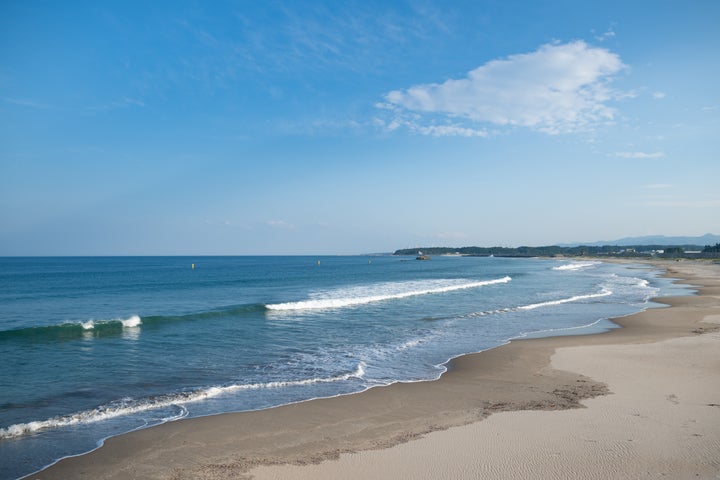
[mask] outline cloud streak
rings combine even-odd
[[[661,151],[649,153],[643,152],[618,152],[614,153],[614,156],[623,158],[632,159],[648,159],[661,158],[665,156],[665,153]]]
[[[382,108],[393,113],[396,117],[385,124],[389,126],[403,124],[417,132],[429,135],[443,134],[441,128],[449,123],[457,130],[459,121],[465,122],[464,128],[479,131],[478,124],[489,124],[502,127],[523,127],[550,134],[567,133],[590,129],[599,123],[612,121],[615,111],[607,103],[622,96],[610,89],[609,84],[625,67],[619,56],[605,49],[591,46],[582,41],[561,44],[545,44],[534,52],[512,55],[503,59],[493,60],[469,72],[465,78],[447,80],[441,83],[423,84],[386,93]],[[458,134],[451,129],[444,134]]]
[[[695,209],[716,208],[720,207],[720,199],[704,199],[700,200],[680,199],[659,199],[657,200],[650,200],[646,201],[646,205],[651,207],[682,208]]]
[[[49,109],[53,108],[52,105],[47,104],[33,100],[29,99],[19,98],[4,98],[3,102],[10,104],[19,106],[24,107],[38,109]]]

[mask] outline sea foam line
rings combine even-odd
[[[324,298],[311,300],[273,304],[266,305],[266,309],[278,311],[339,308],[360,305],[388,300],[400,299],[415,296],[442,293],[491,285],[507,283],[511,281],[511,277],[506,276],[502,278],[490,280],[470,282],[401,292],[385,294],[352,297],[332,298]]]
[[[556,300],[527,305],[519,307],[518,306],[518,310],[531,310],[542,307],[558,305],[566,303],[576,302],[577,301],[608,296],[614,293],[610,290],[603,288],[601,292],[592,294],[574,296],[572,297]]]
[[[276,381],[263,383],[245,384],[237,384],[158,396],[150,399],[140,400],[127,399],[96,408],[67,415],[57,416],[49,419],[12,425],[6,428],[0,428],[0,439],[8,439],[34,433],[43,430],[59,428],[82,424],[88,424],[157,409],[175,406],[181,408],[182,413],[165,420],[172,420],[184,417],[188,414],[183,405],[216,397],[225,394],[246,390],[269,389],[346,381],[353,378],[362,379],[365,374],[366,362],[360,361],[355,371],[334,377],[322,378],[314,378],[290,381]]]
[[[583,262],[579,263],[578,262],[557,266],[552,268],[553,270],[564,271],[572,271],[579,270],[599,264],[601,262]]]
[[[514,307],[499,308],[494,310],[477,312],[471,313],[463,316],[463,318],[487,316],[511,312],[529,310],[533,310],[539,308],[564,304],[583,300],[608,296],[614,294],[611,290],[604,288],[600,292],[591,294],[573,296],[561,299]]]

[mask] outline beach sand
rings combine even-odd
[[[112,438],[92,453],[64,460],[29,478],[46,479],[69,478],[115,479],[338,478],[446,479],[481,478],[720,478],[720,265],[709,262],[652,262],[700,289],[697,296],[662,298],[671,308],[653,309],[615,321],[623,327],[604,334],[513,341],[505,346],[452,360],[446,373],[438,381],[396,384],[346,396],[310,401],[267,410],[182,420]]]

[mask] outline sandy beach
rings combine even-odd
[[[310,401],[267,410],[182,420],[112,438],[92,453],[63,460],[30,478],[124,479],[329,478],[447,478],[720,478],[720,264],[690,261],[671,262],[653,261],[671,276],[698,288],[697,296],[661,298],[670,308],[654,308],[616,321],[622,328],[603,334],[514,341],[492,350],[454,359],[440,381],[396,384],[346,396]]]

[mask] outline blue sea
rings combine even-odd
[[[594,333],[616,327],[608,320],[654,306],[651,297],[689,293],[647,266],[610,264],[590,261],[439,256],[427,261],[391,256],[295,257],[122,257],[0,258],[0,479],[20,478],[65,457],[91,451],[111,436],[181,418],[265,408],[320,397],[341,395],[402,381],[438,379],[450,358],[488,349],[521,337]]]

